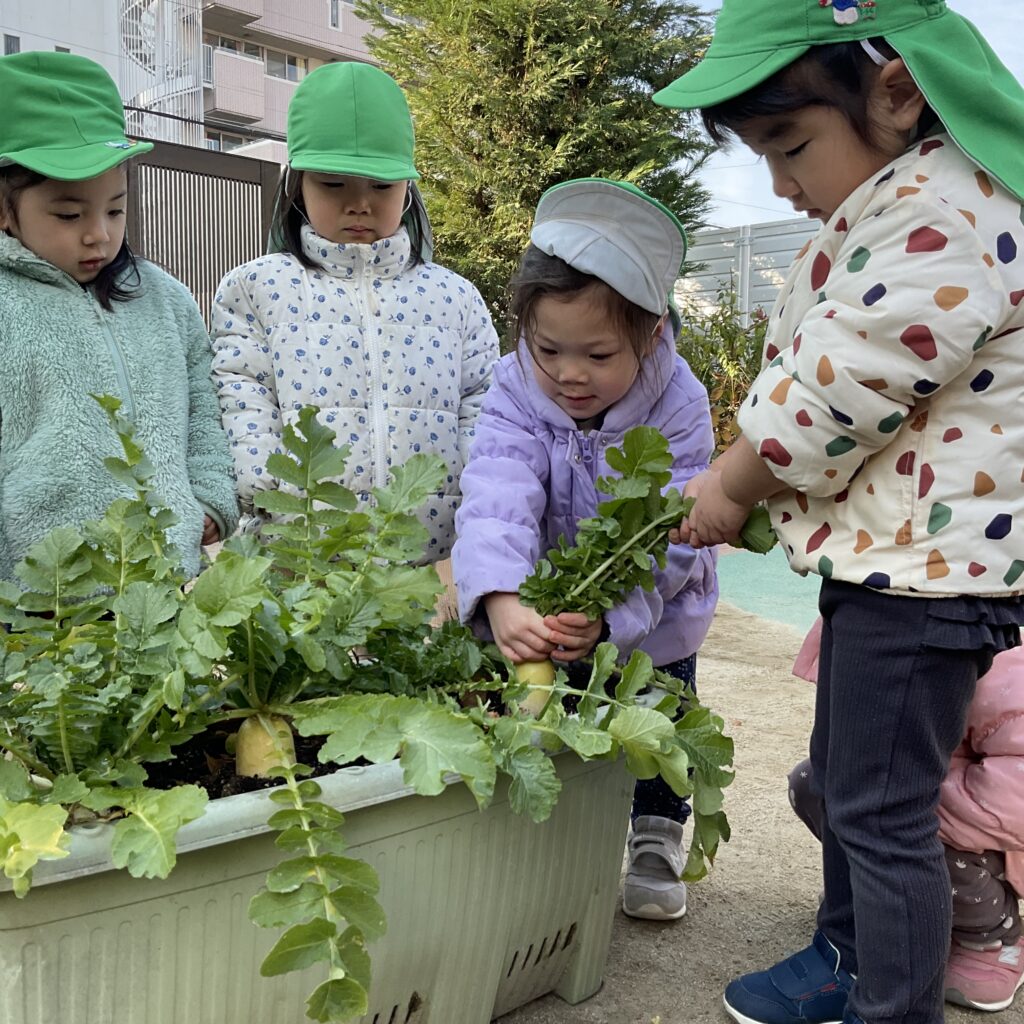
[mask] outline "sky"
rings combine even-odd
[[[787,219],[797,217],[788,202],[773,195],[768,169],[738,142],[728,149],[714,154],[699,176],[713,197],[708,218],[709,226],[727,227]],[[1005,3],[998,0],[950,0],[949,6],[974,23],[1004,63],[1020,80],[1024,81],[1024,34],[1021,30],[1022,6],[1015,2]]]

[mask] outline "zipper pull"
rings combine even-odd
[[[593,462],[593,454],[591,448],[590,439],[588,434],[580,434],[580,445],[579,443],[583,463],[588,465]]]

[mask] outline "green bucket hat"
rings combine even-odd
[[[781,3],[764,0],[723,0],[710,47],[701,63],[653,97],[662,106],[685,109],[705,108],[732,99],[762,83],[816,46],[883,36],[904,60],[918,87],[963,152],[1019,197],[1024,198],[1024,88],[1004,66],[975,27],[940,0],[791,0]]]
[[[78,181],[98,176],[127,159],[152,150],[153,144],[126,139],[123,104],[115,83],[100,65],[79,55],[56,52],[25,52],[0,58],[0,91],[4,107],[0,125],[0,166],[14,163],[54,179]]]
[[[631,183],[600,178],[581,178],[560,183],[546,190],[538,203],[530,241],[543,252],[558,257],[577,270],[599,278],[634,304],[657,315],[664,314],[686,253],[686,230],[672,211]]]
[[[308,75],[296,89],[288,108],[287,129],[289,163],[293,169],[373,178],[385,181],[414,180],[420,177],[414,165],[414,130],[406,99],[400,87],[389,75],[372,65],[355,62],[340,62],[322,66]]]

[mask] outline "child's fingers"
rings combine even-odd
[[[554,652],[552,658],[557,661],[564,662],[571,662],[584,657],[589,653],[589,646],[575,650],[571,650],[567,648]]]
[[[588,629],[593,623],[584,613],[562,612],[555,615],[549,615],[544,618],[544,626],[553,631],[565,631],[576,633]]]
[[[526,661],[541,661],[549,659],[555,649],[555,645],[535,645],[519,640],[509,645],[513,653],[508,655],[514,663],[520,663]]]
[[[589,650],[593,644],[593,640],[584,634],[567,632],[562,632],[554,631],[552,634],[552,640],[555,645],[559,646],[568,651]]]
[[[669,531],[669,539],[672,544],[685,544],[697,549],[705,546],[703,541],[696,531],[692,527],[689,519],[683,519],[678,528],[674,528]]]

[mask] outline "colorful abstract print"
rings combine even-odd
[[[1024,244],[1024,212],[1020,202],[963,155],[947,135],[937,135],[914,147],[850,196],[796,261],[771,318],[763,370],[740,414],[742,429],[777,475],[796,490],[771,501],[771,512],[794,568],[885,589],[943,594],[1003,594],[1024,590]]]

